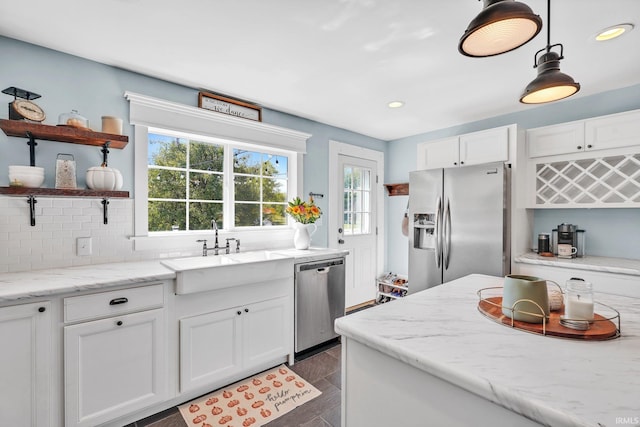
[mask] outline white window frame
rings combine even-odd
[[[134,170],[134,244],[134,250],[172,250],[177,251],[184,248],[193,248],[195,239],[211,237],[212,231],[155,232],[150,235],[148,231],[148,178],[147,161],[149,132],[159,132],[174,131],[192,139],[205,138],[213,142],[224,143],[257,151],[266,151],[280,154],[289,152],[289,195],[296,195],[303,186],[303,156],[306,151],[306,141],[311,135],[306,133],[250,120],[235,117],[199,108],[171,102],[130,92],[125,92],[125,97],[130,103],[130,124],[134,126]],[[223,230],[222,235],[226,232],[232,233],[233,237],[242,238],[251,245],[282,240],[290,240],[290,234],[282,232],[284,227],[243,227],[237,230]],[[232,200],[230,185],[225,182],[223,200]]]

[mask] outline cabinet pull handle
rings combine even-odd
[[[39,307],[38,309],[38,313],[39,312],[41,313],[46,311],[46,308],[44,307]]]
[[[114,305],[123,304],[128,302],[128,298],[124,297],[119,297],[121,298],[116,298],[111,300],[109,303],[109,305]]]
[[[117,326],[122,326],[123,324],[123,322],[122,321],[118,321],[116,322]]]
[[[247,313],[250,311],[248,310],[250,309],[246,308],[243,310]]]
[[[242,313],[239,309],[237,312],[237,315],[241,315]]]

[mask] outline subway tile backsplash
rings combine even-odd
[[[36,226],[30,226],[29,207],[26,197],[0,197],[0,273],[4,273],[114,262],[135,261],[160,258],[169,255],[156,251],[133,251],[133,241],[128,238],[133,234],[133,199],[110,199],[108,207],[108,224],[103,224],[103,207],[100,199],[86,198],[60,198],[36,197]],[[78,256],[76,250],[76,241],[77,237],[92,237],[92,254],[88,256]]]

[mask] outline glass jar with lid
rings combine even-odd
[[[68,113],[63,113],[59,115],[58,125],[77,127],[82,128],[88,128],[88,123],[87,119],[79,114],[77,110],[73,110]]]
[[[592,284],[581,279],[572,278],[566,282],[565,299],[565,312],[564,317],[567,319],[593,321],[594,319],[594,305]]]

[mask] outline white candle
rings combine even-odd
[[[576,320],[587,320],[592,321],[594,318],[594,305],[592,301],[588,299],[584,298],[580,298],[580,295],[568,295],[565,301],[565,318]]]

